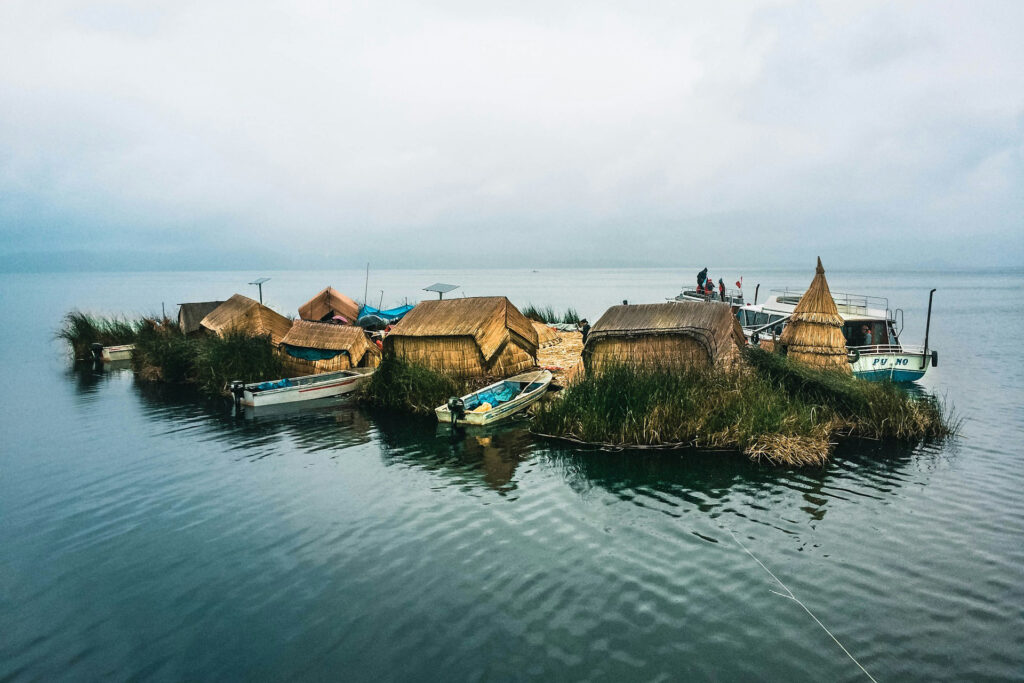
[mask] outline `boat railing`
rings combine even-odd
[[[886,311],[886,317],[892,320],[892,315],[889,309],[887,298],[838,292],[832,292],[832,296],[840,313],[860,315],[869,315],[871,311]],[[771,290],[771,294],[776,296],[778,302],[796,306],[806,290],[801,290],[785,288]]]
[[[687,300],[702,299],[706,301],[718,302],[722,300],[720,294],[716,289],[714,293],[710,294],[699,293],[696,289],[683,289],[680,295],[675,298],[675,300]],[[725,288],[725,301],[731,305],[743,305],[744,302],[742,290]]]
[[[887,345],[873,345],[849,346],[848,351],[857,351],[862,355],[888,354],[892,353],[913,354],[924,355],[924,346],[897,344],[889,344]]]

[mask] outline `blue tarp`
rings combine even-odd
[[[293,357],[309,361],[315,361],[331,359],[342,353],[348,353],[343,350],[326,350],[316,349],[294,346],[287,344],[282,344],[286,352]]]
[[[293,386],[291,382],[287,379],[283,379],[276,382],[269,381],[258,384],[256,388],[260,390],[267,390],[283,388]]]
[[[398,321],[414,307],[410,305],[401,306],[390,309],[378,309],[372,306],[364,305],[360,310],[358,316],[360,318],[370,315],[377,316],[392,324]]]
[[[495,407],[514,398],[519,392],[519,387],[517,383],[506,382],[496,389],[488,390],[476,395],[471,402],[471,404],[467,404],[466,408],[471,410],[484,403],[488,403]]]

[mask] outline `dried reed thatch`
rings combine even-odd
[[[354,367],[376,367],[380,360],[380,354],[376,346],[368,340],[362,328],[346,325],[340,325],[301,320],[296,320],[281,343],[282,357],[292,374],[313,374],[348,369]],[[336,351],[332,357],[316,358],[301,358],[310,350],[327,356]]]
[[[850,374],[845,338],[842,333],[843,319],[839,314],[825,278],[820,256],[817,261],[816,273],[809,288],[801,298],[780,337],[779,344],[790,358],[814,367],[836,369]]]
[[[300,318],[304,320],[317,321],[323,321],[328,320],[337,315],[345,317],[351,325],[355,323],[359,313],[359,306],[354,300],[331,287],[327,287],[298,309]]]
[[[745,339],[740,326],[729,305],[724,303],[686,302],[671,302],[659,304],[619,305],[609,308],[590,330],[583,352],[584,366],[589,372],[614,363],[642,367],[729,367],[740,361]]]
[[[542,322],[530,320],[538,336],[538,348],[545,348],[559,344],[561,341],[561,337],[559,331]]]
[[[506,376],[522,372],[536,365],[538,342],[537,333],[529,320],[505,297],[473,297],[421,302],[398,323],[384,341],[384,353],[455,376],[474,377],[489,375]]]
[[[223,301],[210,301],[206,302],[184,303],[179,304],[178,321],[179,327],[183,334],[188,335],[193,334],[203,329],[200,322],[211,312],[225,302]]]
[[[231,331],[245,332],[252,335],[269,335],[273,344],[279,344],[290,329],[292,324],[289,319],[254,300],[239,294],[236,294],[205,316],[200,323],[202,327],[222,336]]]

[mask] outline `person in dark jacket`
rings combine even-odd
[[[723,279],[719,277],[718,283],[719,287],[719,291],[720,297],[722,302],[725,302],[726,298],[726,290]]]
[[[707,278],[707,273],[708,269],[706,267],[697,274],[698,292],[702,292],[704,288],[705,282]]]
[[[582,333],[582,342],[584,346],[586,344],[587,338],[591,328],[588,321],[586,319],[582,319],[579,324],[580,324],[580,329]]]

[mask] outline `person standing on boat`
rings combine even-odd
[[[719,291],[720,297],[722,302],[725,302],[726,298],[726,290],[723,279],[719,277],[718,283],[719,287]]]
[[[868,325],[864,325],[862,329],[864,336],[864,346],[873,346],[873,336],[870,328]]]
[[[698,292],[702,292],[704,288],[705,283],[707,276],[707,266],[697,274],[697,288]]]

